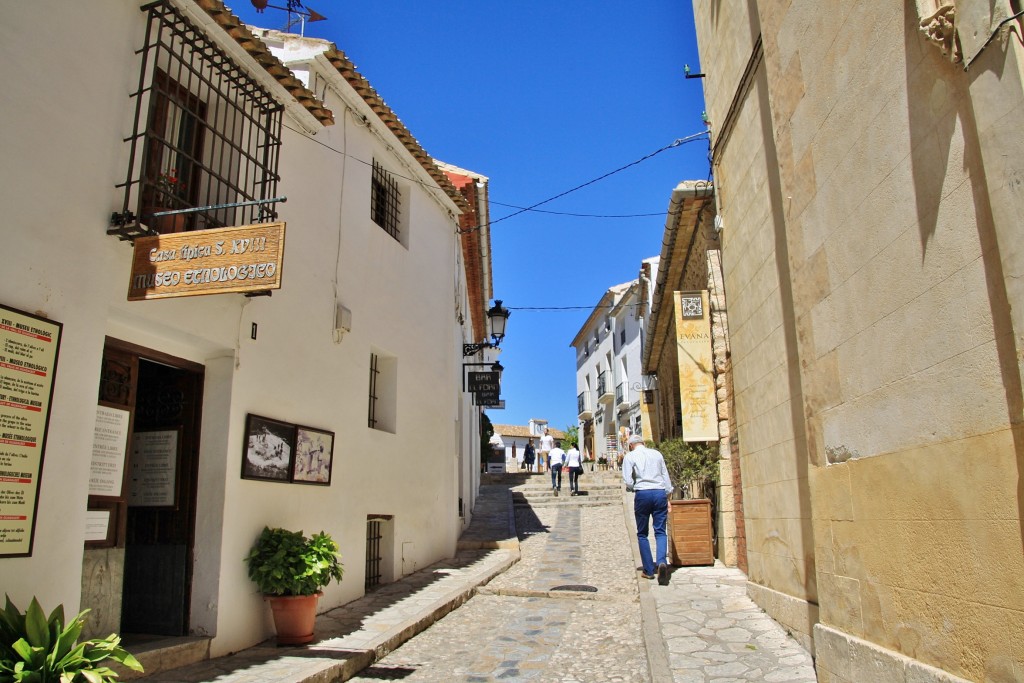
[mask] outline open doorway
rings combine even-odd
[[[105,347],[99,399],[101,405],[129,411],[129,434],[122,496],[112,504],[118,521],[117,547],[123,550],[123,576],[120,605],[120,632],[138,641],[137,636],[179,636],[188,635],[193,560],[200,431],[204,369],[202,365],[109,338]]]

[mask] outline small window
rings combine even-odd
[[[368,426],[372,429],[394,433],[396,429],[397,379],[397,359],[377,353],[371,353],[370,362],[368,406]]]
[[[374,160],[372,170],[371,201],[371,220],[401,243],[400,217],[401,213],[401,192],[395,176],[384,169],[378,162]]]

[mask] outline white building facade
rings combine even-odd
[[[338,48],[326,42],[251,32],[217,0],[171,0],[141,8],[120,2],[68,3],[46,0],[9,6],[0,33],[0,51],[8,68],[0,145],[11,162],[0,168],[0,196],[6,209],[0,267],[0,313],[62,326],[44,444],[34,482],[39,497],[28,509],[29,546],[0,554],[0,583],[19,607],[36,595],[44,607],[91,608],[90,631],[209,637],[213,657],[250,646],[272,634],[269,611],[247,575],[243,559],[264,525],[330,533],[340,545],[346,577],[323,592],[320,612],[350,602],[371,588],[453,555],[479,485],[479,413],[462,386],[462,344],[479,338],[477,305],[490,294],[489,264],[481,281],[480,254],[466,253],[459,231],[461,217],[479,209],[464,198]],[[282,222],[279,289],[127,301],[135,242],[151,233],[197,235],[218,227]],[[310,434],[328,447],[327,479],[300,476],[294,456],[286,467],[254,465],[251,445],[256,431],[290,443],[286,457]],[[159,505],[139,504],[130,485],[134,455],[155,436],[169,437],[171,470]],[[97,414],[120,420],[119,487],[97,491]],[[202,248],[185,264],[185,249],[174,254],[185,273],[203,273]],[[154,212],[206,206],[172,224]],[[38,27],[45,26],[51,42],[40,48]],[[372,533],[380,539],[371,558],[366,543]],[[65,45],[74,45],[75,69],[70,64]],[[233,210],[224,203],[262,201]]]
[[[599,460],[604,457],[609,465],[616,466],[628,436],[635,433],[644,434],[641,406],[645,385],[641,370],[641,355],[645,306],[642,296],[642,282],[639,278],[630,282],[617,285],[607,290],[571,343],[576,353],[577,401],[580,448],[585,457]],[[657,266],[657,258],[644,260],[648,267],[643,273]]]

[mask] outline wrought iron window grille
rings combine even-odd
[[[127,241],[145,235],[266,222],[277,220],[277,191],[283,105],[181,12],[166,0],[159,0],[140,7],[147,15],[144,44],[136,53],[142,56],[138,90],[131,95],[135,102],[133,134],[124,141],[130,145],[126,180],[116,186],[125,190],[121,210],[112,214],[108,233]]]
[[[378,399],[377,390],[377,383],[380,372],[378,365],[379,359],[377,354],[371,354],[370,362],[368,414],[368,426],[371,428],[377,428],[377,403]]]
[[[372,169],[371,198],[371,219],[395,239],[400,241],[400,229],[399,222],[401,206],[401,195],[396,177],[386,170],[374,159]]]

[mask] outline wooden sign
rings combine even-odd
[[[136,238],[128,294],[129,301],[225,293],[243,293],[280,289],[286,223],[278,222]]]

